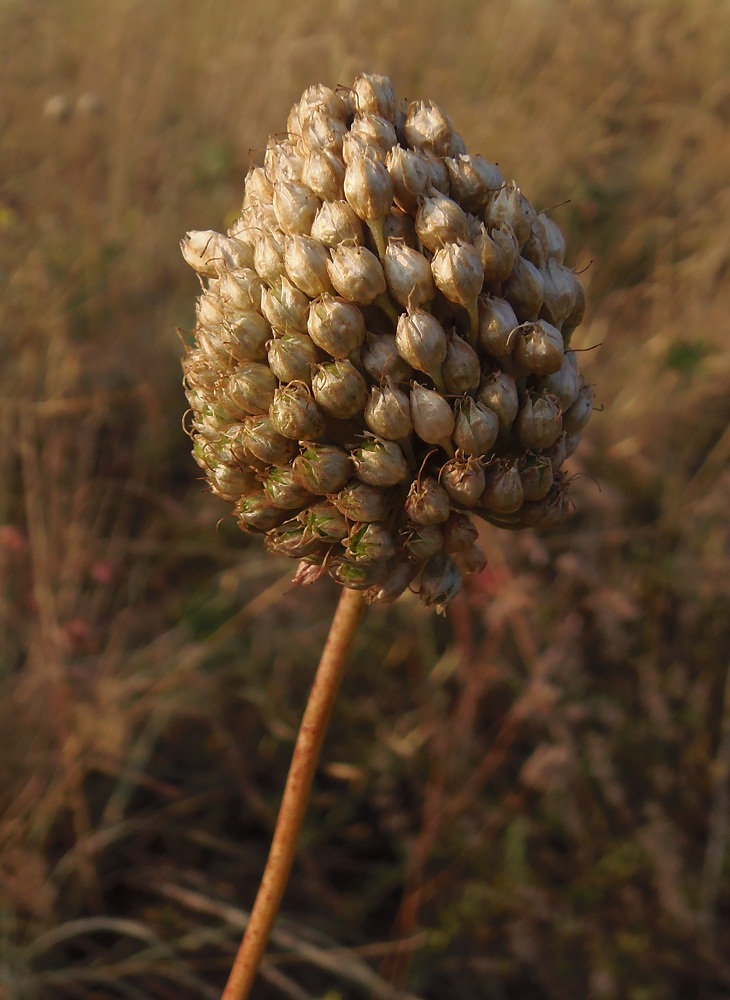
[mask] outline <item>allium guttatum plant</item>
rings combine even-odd
[[[227,233],[189,231],[182,243],[183,255],[202,280],[194,345],[183,360],[195,455],[214,492],[230,503],[242,530],[263,534],[267,549],[300,560],[297,580],[308,581],[325,572],[346,588],[365,590],[370,600],[393,600],[410,586],[426,604],[440,609],[459,592],[462,577],[484,568],[473,515],[504,528],[551,527],[569,513],[567,477],[563,469],[593,411],[593,394],[580,373],[570,339],[584,312],[583,288],[565,259],[565,241],[556,223],[536,209],[494,162],[468,152],[447,115],[429,100],[400,104],[387,77],[361,74],[350,89],[310,86],[289,114],[285,131],[269,138],[262,165],[248,170],[240,218]]]

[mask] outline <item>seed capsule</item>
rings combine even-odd
[[[265,414],[271,404],[278,384],[276,378],[266,365],[257,363],[248,363],[240,366],[227,380],[222,387],[219,398],[222,406],[232,417],[238,419],[250,414]]]
[[[216,277],[230,267],[237,268],[250,268],[252,264],[251,253],[247,246],[234,238],[224,236],[212,231],[189,231],[180,244],[182,254],[187,263],[202,277]]]
[[[429,194],[420,201],[415,222],[416,233],[423,244],[430,250],[435,252],[448,243],[467,239],[467,222],[465,213],[459,205],[445,195],[431,188]]]
[[[380,488],[363,482],[351,481],[335,496],[331,498],[335,506],[350,520],[362,522],[369,522],[383,520],[387,517],[390,511],[391,502],[387,493]]]
[[[444,552],[438,552],[427,561],[421,575],[419,594],[421,601],[428,607],[435,607],[437,611],[443,612],[447,603],[457,596],[461,589],[461,574],[453,559]]]
[[[338,358],[347,358],[360,347],[365,336],[365,321],[361,311],[357,306],[343,298],[339,298],[325,294],[310,305],[307,326],[309,335],[314,343],[333,357]]]
[[[479,357],[472,347],[459,336],[453,334],[447,345],[446,357],[442,366],[441,372],[445,388],[448,393],[459,394],[479,387],[481,376],[481,367]]]
[[[269,342],[268,349],[268,361],[271,369],[280,381],[286,383],[294,381],[304,382],[311,386],[313,372],[320,359],[320,355],[315,344],[306,334],[292,332],[276,337]]]
[[[489,233],[483,225],[478,237],[474,239],[474,244],[480,255],[484,272],[484,280],[489,283],[502,283],[509,277],[519,256],[520,249],[519,244],[511,228],[503,222]]]
[[[362,244],[364,240],[364,233],[361,221],[346,201],[342,200],[324,202],[314,218],[311,229],[311,236],[330,249],[334,248],[341,244]]]
[[[325,434],[325,424],[322,414],[313,399],[307,384],[292,383],[276,390],[269,411],[271,422],[276,431],[285,437],[299,441],[315,441]]]
[[[482,572],[487,567],[487,561],[486,557],[478,545],[474,544],[453,554],[454,561],[463,575],[468,576]]]
[[[416,309],[427,304],[434,297],[436,289],[429,263],[423,255],[402,243],[391,241],[385,250],[384,271],[389,290],[396,301],[405,308]]]
[[[581,379],[574,362],[574,352],[568,351],[564,355],[560,369],[556,372],[548,375],[540,380],[538,387],[558,397],[563,414],[569,409],[577,398],[581,387]]]
[[[443,544],[446,552],[453,554],[469,548],[475,543],[478,537],[478,532],[469,516],[458,512],[452,512],[448,520],[442,527]]]
[[[554,260],[560,264],[564,263],[566,247],[565,239],[560,229],[554,221],[548,217],[545,213],[541,213],[538,217],[542,224],[545,233],[547,254],[549,258]]]
[[[519,324],[512,306],[505,299],[480,296],[478,303],[478,344],[484,352],[495,357],[507,357],[512,353],[516,336],[514,332]]]
[[[488,221],[490,225],[495,226],[505,223],[513,230],[521,248],[529,238],[537,214],[531,204],[514,182],[509,182],[497,192],[492,200],[488,210]]]
[[[449,496],[445,489],[432,477],[428,476],[421,479],[413,480],[404,507],[404,512],[410,520],[419,525],[433,525],[443,523],[448,519],[451,509],[451,504]]]
[[[544,320],[522,325],[515,346],[513,356],[515,362],[523,371],[543,376],[560,371],[564,357],[562,336],[559,330]]]
[[[368,390],[364,379],[349,360],[337,359],[320,366],[312,382],[312,388],[315,399],[323,411],[338,419],[347,419],[362,413],[368,397]]]
[[[501,514],[513,513],[521,508],[524,498],[524,493],[521,479],[516,465],[496,460],[485,467],[485,489],[479,501],[480,505],[490,511]]]
[[[284,263],[288,276],[301,292],[310,298],[332,291],[332,286],[327,272],[328,254],[324,246],[316,240],[309,237],[295,236],[286,238],[284,256]]]
[[[347,127],[344,121],[332,115],[323,107],[317,107],[307,114],[299,129],[299,133],[301,137],[301,145],[306,152],[303,163],[301,176],[305,183],[311,186],[307,176],[307,161],[310,156],[325,152],[340,159],[344,137],[347,133]]]
[[[376,150],[379,160],[383,164],[388,152],[397,144],[397,136],[393,123],[386,118],[376,114],[365,113],[356,115],[350,128],[350,136],[360,139],[364,144],[370,156]]]
[[[576,399],[563,416],[563,427],[566,432],[571,435],[578,433],[586,426],[592,415],[594,407],[594,400],[593,387],[584,383],[580,388]]]
[[[475,307],[476,301],[481,291],[484,278],[484,272],[480,257],[474,248],[467,242],[462,240],[446,244],[436,252],[431,262],[431,267],[435,284],[446,298],[469,309]]]
[[[438,387],[444,388],[441,376],[441,366],[446,357],[447,347],[447,338],[444,329],[435,317],[421,309],[409,309],[408,312],[400,315],[397,323],[395,341],[399,355],[412,367],[430,376]]]
[[[443,536],[439,527],[435,525],[420,525],[412,522],[406,524],[402,532],[405,539],[405,547],[418,561],[427,559],[443,548]]]
[[[428,160],[420,150],[405,149],[401,146],[394,146],[389,152],[386,159],[386,165],[392,180],[395,200],[402,209],[412,215],[416,214],[419,200],[427,195],[429,189],[433,184]]]
[[[320,201],[306,185],[295,181],[278,180],[274,187],[273,206],[277,221],[282,231],[289,235],[309,235],[317,211],[320,205]]]
[[[276,284],[285,273],[284,254],[285,238],[283,233],[270,233],[264,233],[257,243],[253,254],[255,270],[261,278],[269,284]]]
[[[311,507],[299,515],[299,519],[305,526],[307,536],[331,544],[342,541],[348,535],[348,525],[343,515],[328,500]]]
[[[352,470],[349,454],[334,446],[310,444],[294,461],[292,466],[294,479],[302,488],[314,494],[325,496],[339,491],[349,480]]]
[[[413,368],[398,355],[395,337],[387,334],[373,334],[366,331],[366,342],[361,351],[361,358],[363,366],[374,382],[380,382],[386,376],[391,376],[394,382],[404,382],[409,381],[413,374]]]
[[[360,114],[378,114],[394,123],[396,119],[398,101],[392,84],[388,77],[378,74],[363,74],[357,76],[353,84],[353,90],[357,109]]]
[[[516,418],[519,407],[519,402],[515,379],[507,373],[497,370],[486,376],[480,385],[477,395],[477,400],[484,403],[490,409],[496,413],[502,430],[508,430]]]
[[[544,294],[541,316],[558,328],[562,326],[574,307],[574,293],[576,280],[573,272],[553,259],[549,259],[540,272],[543,278]]]
[[[414,101],[409,105],[404,127],[405,137],[410,145],[427,151],[441,157],[450,156],[453,151],[453,130],[448,116],[433,102]]]
[[[404,593],[417,574],[418,570],[418,563],[406,558],[400,558],[388,570],[381,582],[371,587],[365,596],[372,602],[388,603],[395,600]]]
[[[364,418],[370,430],[379,437],[389,440],[399,440],[411,434],[412,427],[409,398],[407,394],[396,388],[391,378],[386,377],[384,386],[378,387],[373,387],[364,409]]]
[[[335,150],[326,148],[310,149],[304,160],[302,175],[302,182],[308,186],[317,197],[323,200],[334,201],[343,198],[344,186],[345,167],[341,158]]]
[[[404,455],[397,443],[373,437],[369,439],[360,447],[354,450],[351,455],[357,478],[363,482],[376,486],[387,487],[392,486],[407,479],[409,474],[408,465]]]
[[[381,219],[390,211],[393,197],[393,185],[386,166],[382,162],[367,158],[357,158],[347,167],[344,177],[344,191],[346,200],[361,220]]]
[[[488,453],[496,442],[499,430],[499,420],[497,414],[482,402],[473,400],[470,396],[466,395],[455,402],[455,423],[452,439],[457,449],[469,456],[479,457]]]
[[[539,450],[548,448],[555,443],[562,431],[562,419],[559,402],[556,398],[545,393],[535,398],[528,395],[517,417],[515,425],[520,442],[524,447],[533,450]]]
[[[383,563],[391,559],[395,554],[395,543],[391,532],[381,522],[372,522],[354,526],[344,544],[348,558],[358,564]]]
[[[263,414],[250,417],[245,420],[243,426],[243,443],[248,451],[264,464],[282,467],[287,466],[297,452],[295,443],[279,434],[274,428],[268,416]]]
[[[299,519],[294,518],[268,531],[263,544],[267,550],[274,553],[300,559],[308,557],[316,557],[323,560],[327,551],[326,545],[307,531],[306,527]]]
[[[440,482],[446,490],[452,502],[465,507],[472,507],[476,505],[485,489],[486,485],[485,475],[482,467],[477,459],[470,457],[465,458],[458,456],[443,465],[439,476]]]
[[[354,247],[341,245],[331,250],[332,258],[327,267],[330,279],[336,290],[342,297],[351,302],[362,305],[367,305],[386,292],[385,276],[379,260],[366,248],[359,246]]]
[[[228,502],[237,502],[243,497],[255,492],[260,488],[251,469],[234,468],[223,464],[219,464],[211,468],[207,468],[207,478],[213,492]]]
[[[455,420],[452,410],[447,400],[438,392],[429,389],[414,382],[411,387],[410,402],[411,417],[415,433],[425,442],[435,444],[441,444],[448,443],[454,428]]]
[[[287,510],[275,507],[269,500],[262,489],[256,493],[252,493],[240,498],[236,504],[233,512],[238,524],[244,531],[259,532],[267,532],[287,520]]]
[[[528,261],[519,256],[506,283],[504,291],[505,297],[512,306],[519,321],[536,320],[543,303],[544,293],[544,285],[541,273]]]
[[[263,480],[264,491],[267,498],[275,507],[288,510],[300,510],[308,505],[312,499],[312,494],[298,484],[295,479],[292,468],[271,468]]]
[[[487,161],[480,155],[473,156],[462,154],[455,158],[447,158],[445,162],[448,170],[452,197],[470,212],[482,213],[492,197],[504,184],[504,178],[498,166]]]
[[[525,501],[533,502],[543,499],[547,494],[553,482],[553,469],[550,460],[543,456],[528,454],[521,462],[519,470],[522,483]]]
[[[295,331],[306,334],[309,303],[308,296],[294,286],[286,277],[282,277],[279,282],[269,288],[264,288],[261,300],[261,309],[265,317],[274,329],[283,333]]]

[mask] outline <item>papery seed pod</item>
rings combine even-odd
[[[241,418],[251,414],[265,414],[271,404],[278,384],[276,378],[267,366],[259,363],[246,363],[238,367],[226,380],[221,387],[219,397],[220,405],[235,419]]]
[[[438,525],[424,525],[408,522],[401,531],[404,538],[404,544],[409,553],[418,560],[426,560],[443,548],[443,535]]]
[[[399,558],[389,567],[381,582],[371,587],[367,592],[366,596],[369,602],[389,603],[395,600],[403,594],[417,574],[419,567],[418,562],[405,558]]]
[[[264,167],[258,166],[252,166],[249,170],[244,180],[244,206],[246,202],[261,203],[271,203],[273,199],[273,186],[268,176]]]
[[[529,237],[533,223],[537,217],[535,210],[514,182],[509,182],[497,192],[492,200],[488,210],[488,223],[493,226],[498,226],[502,223],[506,223],[513,231],[521,247],[525,244]]]
[[[350,520],[361,522],[367,522],[383,520],[388,516],[392,502],[388,493],[381,488],[367,483],[353,480],[348,483],[337,495],[330,498],[333,504]]]
[[[527,454],[520,464],[519,472],[522,483],[525,501],[533,502],[543,499],[547,494],[553,482],[553,468],[549,459],[543,456]]]
[[[182,254],[187,263],[202,277],[215,277],[228,267],[252,267],[251,253],[246,245],[236,240],[212,231],[189,231],[180,244]]]
[[[446,605],[460,592],[462,580],[460,571],[451,557],[444,552],[438,552],[427,561],[421,574],[419,594],[421,601],[428,607],[433,607],[438,611],[443,611]]]
[[[350,361],[345,359],[336,359],[320,366],[312,381],[312,388],[315,399],[322,410],[329,415],[338,419],[348,419],[362,413],[368,397],[368,390],[364,379]]]
[[[270,468],[263,479],[264,492],[268,500],[277,508],[288,510],[300,510],[310,504],[312,500],[312,494],[296,482],[292,468],[287,466]]]
[[[221,464],[207,470],[207,478],[213,492],[226,501],[234,503],[244,497],[256,492],[260,489],[252,469],[242,468],[234,468]]]
[[[395,485],[406,480],[409,474],[408,464],[404,455],[397,443],[374,437],[366,440],[363,445],[353,451],[351,455],[356,477],[361,481],[374,486],[387,487]]]
[[[585,296],[585,292],[581,283],[576,276],[571,271],[572,277],[573,290],[572,297],[572,307],[569,313],[564,320],[562,329],[564,340],[567,346],[570,341],[570,336],[574,328],[578,326],[584,317],[586,305]]]
[[[444,549],[451,555],[472,547],[478,537],[478,532],[469,516],[458,512],[453,511],[441,529]]]
[[[503,222],[499,227],[493,228],[489,234],[486,228],[482,225],[479,236],[473,242],[480,256],[484,273],[484,282],[498,284],[504,282],[509,277],[520,254],[519,243],[511,228]]]
[[[354,564],[345,557],[338,560],[334,559],[328,565],[328,573],[335,582],[347,589],[370,591],[380,583],[386,577],[389,567],[387,563]]]
[[[366,331],[365,336],[366,342],[361,349],[361,359],[364,369],[374,382],[380,382],[384,377],[389,376],[396,382],[409,382],[413,374],[413,368],[398,355],[395,337],[387,334],[373,334]]]
[[[337,201],[344,196],[345,165],[335,151],[330,149],[311,149],[304,160],[304,166],[302,170],[302,180],[316,195],[324,201]]]
[[[271,504],[262,489],[256,493],[251,493],[241,497],[235,505],[233,512],[239,526],[244,531],[264,533],[281,524],[288,518],[288,512]]]
[[[455,447],[467,455],[478,457],[490,452],[497,439],[500,425],[498,415],[483,402],[473,400],[470,396],[465,395],[455,403],[455,424],[452,437]]]
[[[439,476],[440,483],[446,490],[453,503],[469,508],[477,504],[486,486],[485,474],[479,460],[472,457],[465,457],[459,454],[454,458],[448,461],[442,466]]]
[[[548,258],[555,260],[559,265],[564,263],[566,247],[565,239],[560,229],[555,222],[551,219],[543,212],[538,217],[543,225],[546,241],[546,247]]]
[[[395,123],[398,105],[397,98],[391,82],[387,77],[379,74],[369,74],[363,73],[356,76],[352,89],[354,94],[357,111],[361,114],[377,114]]]
[[[562,431],[562,417],[558,399],[545,393],[535,398],[528,395],[518,414],[515,424],[520,443],[526,448],[532,450],[539,450],[548,448],[555,443]]]
[[[341,244],[362,244],[364,240],[364,233],[360,219],[346,201],[342,200],[324,202],[316,214],[311,229],[311,236],[319,241],[325,246],[331,249]]]
[[[269,411],[271,422],[277,432],[288,438],[300,441],[315,441],[323,436],[326,428],[323,416],[313,399],[309,388],[306,384],[292,383],[276,389]]]
[[[280,232],[268,232],[263,234],[257,243],[253,254],[254,260],[254,267],[259,276],[269,284],[276,284],[285,273],[284,256],[285,238],[284,233]]]
[[[409,106],[404,127],[405,137],[410,145],[442,157],[450,156],[453,151],[453,128],[447,115],[434,102],[414,101]]]
[[[577,398],[581,387],[580,377],[574,362],[574,352],[568,351],[564,355],[560,369],[556,372],[550,374],[540,380],[537,388],[546,390],[558,398],[563,413],[569,409]]]
[[[235,367],[236,363],[265,360],[267,353],[267,343],[271,336],[271,327],[262,315],[252,309],[239,314],[236,319],[219,327],[199,329],[197,333],[198,343],[212,365]]]
[[[475,389],[479,386],[481,378],[481,369],[479,357],[474,349],[464,340],[454,333],[448,342],[446,356],[441,369],[441,373],[445,389],[448,393],[459,394]]]
[[[511,427],[517,415],[519,407],[518,394],[514,377],[500,370],[496,370],[486,375],[479,387],[477,395],[477,400],[483,403],[497,415],[502,430],[506,431]]]
[[[434,296],[436,290],[429,263],[423,255],[400,242],[390,241],[385,251],[384,268],[387,285],[392,296],[402,307],[416,309],[429,303]]]
[[[309,444],[293,462],[292,467],[294,479],[302,488],[314,494],[325,496],[341,490],[348,481],[352,472],[350,456],[340,448],[330,445]]]
[[[522,371],[542,376],[548,375],[559,371],[563,363],[564,352],[562,335],[559,330],[543,319],[536,322],[524,324],[519,328],[519,335],[515,342],[513,359]]]
[[[512,306],[518,319],[522,322],[537,319],[539,313],[543,303],[544,293],[544,285],[541,273],[528,261],[519,256],[510,275],[505,283],[504,290],[505,297]]]
[[[433,185],[432,176],[428,160],[420,150],[405,149],[401,146],[394,146],[389,152],[386,159],[386,165],[393,183],[394,197],[398,205],[413,216],[417,211],[419,199],[424,198]]]
[[[282,334],[269,341],[267,354],[269,366],[279,380],[285,383],[296,381],[311,384],[314,371],[320,360],[320,353],[310,337],[301,333],[293,332]]]
[[[301,123],[300,128],[301,145],[306,152],[302,169],[302,180],[308,184],[307,175],[307,160],[312,154],[327,153],[340,158],[344,138],[347,133],[347,127],[344,121],[332,116],[325,108],[317,107],[310,112]],[[313,186],[312,190],[318,193]]]
[[[414,221],[411,216],[394,206],[391,211],[383,220],[383,238],[386,245],[393,239],[413,249],[418,249],[418,240],[415,230]]]
[[[196,304],[196,313],[197,325],[203,327],[215,326],[224,324],[227,320],[218,289],[218,280],[209,282],[209,287],[199,298]]]
[[[275,429],[268,416],[263,414],[249,417],[243,423],[243,442],[247,450],[256,458],[264,464],[282,467],[288,465],[296,453],[296,446],[294,442],[279,434]]]
[[[275,137],[270,137],[264,155],[264,168],[267,176],[272,182],[272,186],[274,180],[297,183],[301,181],[303,162],[302,152],[296,149],[291,141]]]
[[[575,277],[572,271],[550,258],[541,270],[544,291],[542,308],[540,315],[556,327],[560,328],[572,311],[574,304]]]
[[[379,522],[364,523],[354,525],[349,534],[347,540],[343,542],[346,550],[347,558],[358,564],[383,563],[388,561],[395,555],[396,547],[392,533],[386,526]]]
[[[411,388],[410,399],[411,417],[415,433],[425,442],[444,446],[450,451],[449,441],[454,428],[455,422],[454,414],[448,402],[439,392],[431,390],[413,381]]]
[[[361,220],[382,219],[390,210],[393,197],[393,185],[386,166],[381,162],[367,158],[359,158],[348,164],[344,177],[344,191],[346,200]]]
[[[533,222],[530,234],[521,251],[522,256],[540,270],[543,274],[543,278],[545,279],[544,269],[547,263],[548,258],[547,249],[547,237],[544,226],[538,216]]]
[[[430,525],[441,524],[447,520],[451,511],[451,502],[448,494],[435,478],[428,476],[412,481],[404,507],[404,511],[407,517],[413,522],[420,525]]]
[[[324,560],[327,550],[326,543],[323,543],[309,532],[304,524],[298,519],[294,518],[267,532],[264,545],[267,550],[273,553],[299,559],[307,557],[315,557]]]
[[[469,310],[476,310],[476,301],[482,289],[484,273],[480,257],[474,247],[462,240],[446,244],[435,253],[431,263],[431,267],[435,283],[444,296],[450,301],[461,305]]]
[[[517,334],[514,333],[519,324],[512,306],[505,299],[480,296],[478,303],[478,345],[483,352],[497,358],[511,356]]]
[[[544,499],[538,502],[525,504],[521,514],[521,520],[524,526],[542,530],[555,527],[565,520],[569,514],[571,507],[566,488],[562,481],[558,480],[553,485]]]
[[[408,395],[396,387],[391,378],[385,377],[385,385],[373,387],[364,409],[364,419],[369,429],[379,437],[389,440],[398,440],[408,437],[413,429],[410,414],[410,404]]]
[[[425,150],[422,154],[429,171],[431,181],[430,186],[434,191],[448,196],[450,189],[450,184],[448,170],[444,161],[442,158]]]
[[[331,544],[340,542],[347,537],[349,527],[345,518],[329,501],[324,501],[309,508],[299,515],[299,519],[305,526],[307,536]]]
[[[320,201],[306,185],[296,181],[278,180],[274,187],[273,206],[278,224],[282,231],[288,235],[309,235],[317,211],[320,206]]]
[[[225,312],[226,318],[230,320],[241,312],[260,308],[263,289],[263,285],[255,270],[246,268],[232,269],[221,276],[218,286],[218,293]]]
[[[361,305],[367,305],[386,292],[386,284],[383,269],[377,257],[364,247],[340,245],[331,250],[332,258],[327,267],[331,282],[339,295],[351,302]]]
[[[415,221],[416,232],[420,240],[430,251],[437,252],[443,245],[460,240],[466,240],[468,231],[466,215],[461,207],[454,201],[431,187],[429,192],[419,203]]]
[[[307,326],[309,335],[314,343],[333,357],[338,358],[346,358],[359,349],[365,336],[365,320],[359,308],[345,299],[325,294],[310,305]]]
[[[586,426],[594,410],[594,395],[592,386],[583,384],[580,388],[576,398],[572,405],[567,409],[563,416],[563,429],[570,435],[578,433]]]
[[[310,298],[333,291],[327,271],[328,253],[324,246],[316,240],[309,237],[296,236],[285,238],[284,262],[288,276],[297,288]]]
[[[513,513],[520,509],[524,500],[524,492],[518,468],[506,461],[493,461],[484,468],[486,485],[479,502],[480,506],[496,513],[503,514]]]
[[[274,330],[284,333],[295,331],[301,333],[307,333],[307,320],[309,308],[309,298],[289,281],[287,277],[282,277],[277,283],[268,288],[264,288],[261,299],[261,311]]]
[[[498,166],[487,161],[480,155],[473,156],[463,154],[453,158],[447,158],[445,162],[449,173],[451,196],[470,212],[482,213],[492,197],[505,183],[504,178]]]
[[[362,140],[369,150],[377,149],[384,165],[384,161],[387,154],[397,143],[397,136],[393,123],[386,118],[377,114],[364,113],[356,115],[350,127],[350,134]]]
[[[441,373],[441,366],[446,358],[447,346],[447,338],[444,329],[435,317],[421,309],[409,309],[408,312],[400,315],[397,322],[395,339],[398,355],[414,368],[430,376],[438,387],[443,388]]]

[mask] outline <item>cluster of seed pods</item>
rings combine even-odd
[[[215,493],[231,503],[241,529],[264,534],[266,548],[301,561],[296,578],[307,581],[325,572],[345,587],[365,590],[371,600],[392,601],[410,586],[428,606],[440,609],[460,591],[462,577],[485,567],[472,514],[503,528],[552,527],[568,513],[567,478],[562,470],[593,410],[593,394],[580,373],[569,341],[585,310],[582,285],[564,261],[565,241],[556,223],[534,209],[514,182],[505,180],[497,165],[467,151],[446,114],[431,101],[400,104],[386,76],[361,74],[350,89],[310,86],[289,114],[285,133],[269,138],[262,165],[248,171],[241,216],[228,233],[190,231],[181,244],[183,255],[201,278],[194,345],[183,360],[195,456]]]

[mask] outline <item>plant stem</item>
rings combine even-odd
[[[354,639],[365,610],[365,599],[361,592],[343,588],[325,645],[302,720],[292,758],[267,863],[246,930],[221,1000],[244,1000],[248,997],[262,959],[289,878],[319,756],[335,700]]]

